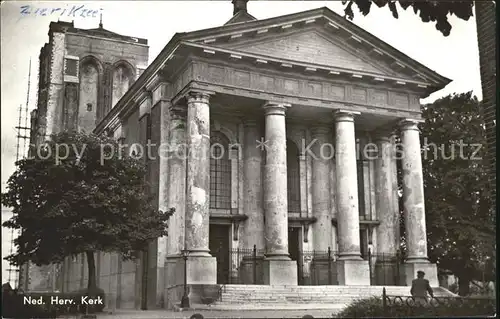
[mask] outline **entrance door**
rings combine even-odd
[[[225,284],[229,283],[230,275],[229,271],[230,261],[229,243],[230,233],[230,225],[221,225],[211,224],[209,227],[209,244],[210,254],[214,257],[216,257],[217,265],[217,284]]]
[[[367,260],[368,258],[368,238],[367,229],[363,227],[363,228],[360,229],[360,252],[363,259]]]
[[[298,274],[297,272],[299,284],[301,284],[302,280],[302,264],[303,266],[302,258],[300,250],[300,232],[301,228],[297,227],[290,227],[288,230],[288,247],[291,260],[297,261],[297,268]]]

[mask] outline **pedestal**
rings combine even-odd
[[[412,285],[412,280],[417,278],[417,271],[422,271],[426,274],[424,278],[428,280],[431,287],[439,287],[439,284],[437,270],[437,265],[430,263],[407,263],[403,265],[403,275],[404,281],[408,287]]]
[[[217,263],[215,257],[207,256],[189,256],[187,262],[187,285],[194,285],[217,284]]]
[[[297,262],[292,260],[263,260],[263,276],[265,285],[298,285]]]
[[[363,285],[370,286],[370,274],[369,265],[368,261],[362,260],[337,260],[337,276],[339,285]]]
[[[216,271],[216,258],[209,256],[189,256],[187,262],[187,281],[189,296],[191,303],[201,303],[203,298],[211,294],[206,291],[212,290],[216,283],[217,278]],[[166,262],[165,281],[165,302],[164,307],[167,309],[173,309],[174,306],[180,303],[184,290],[184,275],[185,263],[182,256],[168,256]]]

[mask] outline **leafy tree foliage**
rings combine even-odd
[[[468,93],[449,95],[423,107],[423,116],[426,122],[422,126],[423,167],[427,221],[429,256],[432,262],[437,262],[440,268],[451,270],[459,279],[459,294],[466,296],[469,292],[469,285],[472,280],[495,280],[495,213],[492,209],[492,200],[488,183],[486,162],[482,160],[485,153],[485,127],[481,117],[479,103],[476,97],[472,97],[472,91]]]
[[[17,169],[9,179],[7,192],[1,195],[2,205],[13,207],[13,217],[2,225],[6,227],[22,230],[22,234],[15,241],[17,252],[5,258],[10,262],[16,265],[32,262],[39,266],[63,261],[65,257],[86,253],[89,272],[88,291],[96,287],[95,275],[94,252],[98,251],[123,253],[125,259],[134,257],[136,251],[144,250],[150,241],[161,236],[166,236],[167,221],[174,209],[165,212],[157,211],[148,185],[145,181],[146,170],[144,162],[127,156],[124,149],[115,141],[108,137],[65,132],[53,136],[51,141],[32,153],[31,158],[21,160],[16,163]]]
[[[454,14],[459,18],[468,21],[469,18],[473,16],[473,1],[398,1],[398,2],[390,0],[351,0],[347,1],[343,1],[343,4],[347,4],[345,8],[345,14],[351,21],[354,17],[352,6],[356,4],[362,14],[366,16],[370,11],[372,3],[380,7],[387,6],[392,13],[393,17],[397,19],[399,17],[396,2],[400,5],[403,10],[412,7],[415,14],[418,14],[422,21],[426,23],[431,21],[436,23],[436,29],[440,31],[444,36],[448,36],[452,28],[451,24],[448,21],[448,14],[452,15]]]

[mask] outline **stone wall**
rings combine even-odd
[[[48,89],[48,94],[47,111],[45,115],[46,121],[45,135],[49,136],[53,133],[57,133],[62,126],[63,105],[64,97],[64,81],[63,77],[64,65],[65,39],[65,33],[53,33],[51,45],[50,78],[50,83]]]
[[[88,61],[90,62],[80,64],[80,89],[78,113],[78,125],[79,129],[90,133],[94,128],[96,124],[96,115],[99,98],[98,93],[100,84],[99,69],[97,63]]]

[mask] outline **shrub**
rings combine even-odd
[[[463,298],[446,298],[432,299],[427,305],[416,305],[410,297],[403,297],[387,304],[385,311],[380,297],[373,297],[368,299],[363,299],[355,301],[349,305],[339,313],[337,315],[338,318],[388,317],[427,317],[458,316],[491,316],[496,313],[496,303],[494,299]]]

